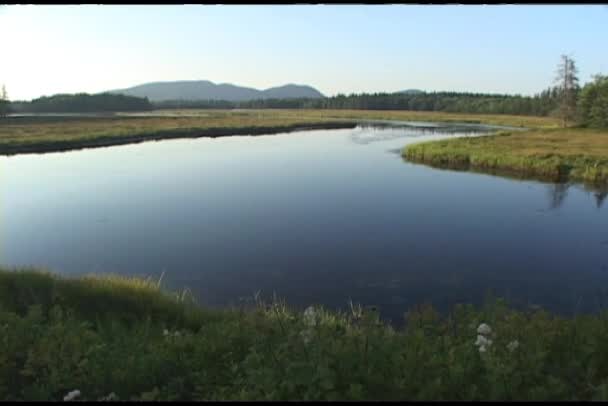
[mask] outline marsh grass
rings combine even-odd
[[[353,128],[360,120],[437,121],[533,127],[550,127],[559,125],[553,118],[498,115],[476,115],[427,112],[346,110],[269,110],[163,110],[143,113],[122,114],[100,117],[59,117],[55,116],[9,117],[0,121],[0,155],[34,152],[46,152],[126,144],[146,141],[176,138],[216,137],[224,136],[268,134],[305,129]]]
[[[208,113],[204,116],[191,115],[183,116],[119,116],[78,118],[68,117],[61,119],[57,117],[17,117],[5,119],[0,122],[0,154],[6,155],[31,152],[46,152],[126,144],[147,141],[177,138],[215,137],[235,135],[251,135],[268,134],[306,129],[319,129],[352,128],[356,124],[351,121],[301,117],[277,114],[250,114],[240,115],[229,111]]]
[[[554,181],[581,181],[589,184],[602,185],[608,183],[608,130],[570,128],[569,129],[533,130],[522,132],[502,132],[494,135],[425,142],[408,145],[401,153],[408,160],[442,168],[480,171],[498,174],[521,175],[521,178],[531,178]]]
[[[405,327],[397,329],[381,321],[377,311],[352,304],[348,312],[333,312],[316,305],[303,312],[293,310],[276,297],[264,302],[257,294],[244,306],[221,310],[205,310],[162,290],[158,280],[104,276],[66,278],[31,270],[0,272],[0,400],[60,400],[73,390],[81,391],[78,400],[97,400],[114,393],[119,400],[608,400],[608,313],[562,319],[543,310],[515,311],[500,299],[489,302],[481,308],[460,304],[444,317],[428,305],[408,310]],[[477,345],[479,324],[489,325],[483,353]]]
[[[477,124],[529,128],[556,128],[560,126],[560,121],[552,117],[522,116],[515,115],[450,113],[425,111],[383,110],[338,110],[322,109],[314,110],[310,109],[298,110],[270,110],[270,112],[274,111],[280,114],[304,117],[327,119],[379,120],[410,121],[457,123]]]

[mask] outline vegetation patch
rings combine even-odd
[[[540,309],[516,312],[499,299],[478,310],[469,305],[457,306],[444,318],[427,305],[409,310],[404,328],[398,330],[382,323],[376,312],[353,305],[348,313],[335,313],[314,305],[302,312],[289,309],[284,303],[251,301],[238,308],[207,310],[196,306],[186,295],[165,293],[156,281],[111,276],[70,279],[32,270],[1,270],[0,281],[0,398],[4,400],[608,400],[608,314],[561,319]]]
[[[537,178],[554,181],[571,180],[600,185],[608,184],[608,131],[599,129],[568,128],[568,129],[540,129],[523,132],[504,132],[494,135],[425,142],[409,145],[403,150],[402,155],[410,161],[424,163],[436,167],[454,169],[471,169],[475,170],[518,173],[523,177]]]
[[[7,155],[34,152],[47,152],[127,144],[147,141],[180,138],[214,137],[238,135],[258,135],[310,129],[325,129],[352,128],[357,124],[352,121],[329,119],[311,119],[281,115],[263,114],[253,114],[239,115],[229,112],[217,112],[202,116],[117,116],[80,118],[36,117],[10,117],[0,121],[0,155]]]

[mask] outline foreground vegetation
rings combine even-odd
[[[495,135],[478,137],[470,137],[412,144],[403,150],[402,155],[409,160],[449,169],[469,169],[501,173],[512,173],[528,178],[535,178],[554,181],[562,181],[566,180],[581,181],[592,184],[608,184],[608,130],[573,128],[566,129],[538,130],[520,132],[503,132]]]
[[[539,310],[520,312],[512,310],[502,301],[496,301],[479,310],[467,305],[457,306],[449,316],[441,317],[428,306],[409,311],[406,326],[398,331],[380,322],[377,313],[353,306],[349,313],[333,313],[314,306],[304,312],[294,311],[279,303],[253,303],[237,308],[210,311],[196,306],[186,295],[164,293],[155,281],[108,276],[67,279],[31,270],[18,271],[0,271],[0,400],[94,400],[105,399],[128,400],[549,400],[608,400],[608,314],[563,319]]]

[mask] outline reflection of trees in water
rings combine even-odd
[[[562,206],[568,193],[568,190],[570,186],[568,183],[557,183],[549,186],[549,190],[550,208],[552,209],[556,209]]]
[[[448,133],[472,135],[482,134],[487,133],[492,131],[492,129],[482,127],[476,128],[478,127],[451,125],[440,125],[431,123],[427,125],[421,124],[420,125],[401,123],[379,123],[359,122],[357,127],[364,130],[376,130],[397,129],[414,130],[425,134],[440,133]]]
[[[562,206],[567,196],[571,184],[567,183],[558,183],[549,185],[548,188],[549,201],[550,209],[556,209]],[[584,189],[588,195],[592,195],[595,201],[596,206],[598,209],[602,207],[608,196],[608,187],[604,187],[600,188],[583,185]]]
[[[594,192],[594,196],[596,201],[596,204],[597,208],[601,208],[605,200],[608,195],[608,188],[597,192]]]
[[[426,136],[427,135],[443,135],[441,134],[451,135],[472,136],[482,134],[488,131],[465,128],[434,126],[423,126],[402,124],[390,123],[359,123],[356,129],[351,136],[351,140],[358,144],[367,144],[378,141],[384,141],[397,138]]]
[[[597,209],[601,209],[605,201],[608,196],[608,186],[597,186],[583,185],[583,188],[586,193],[594,198]]]

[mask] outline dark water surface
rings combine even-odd
[[[318,302],[333,308],[345,308],[348,300],[378,307],[382,315],[397,319],[412,305],[428,301],[443,310],[459,302],[481,303],[488,291],[516,303],[535,304],[563,314],[595,311],[608,302],[608,206],[604,194],[577,186],[514,180],[480,174],[439,170],[405,162],[397,152],[408,143],[472,132],[466,125],[454,129],[420,125],[416,127],[358,127],[352,130],[309,131],[267,136],[175,140],[57,153],[20,155],[0,158],[0,264],[7,266],[39,266],[68,275],[105,272],[159,277],[164,270],[163,284],[172,289],[190,288],[201,304],[217,306],[233,304],[257,291],[277,296],[298,307]]]

